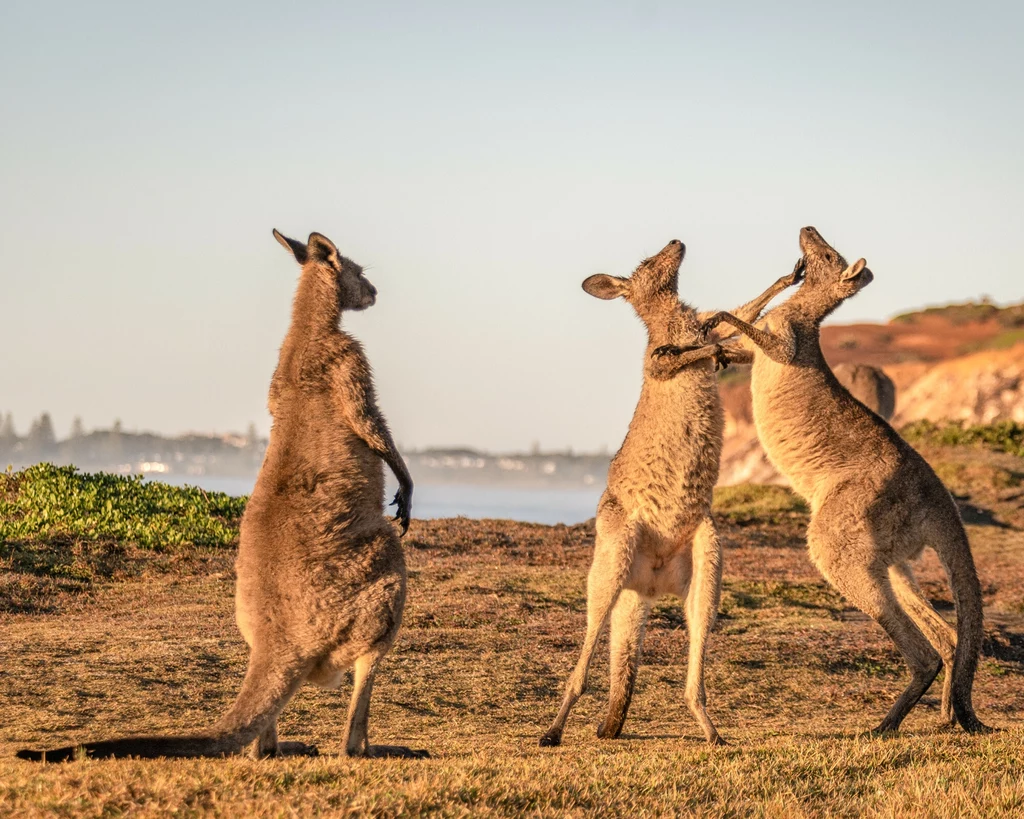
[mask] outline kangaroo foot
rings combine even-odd
[[[561,732],[549,731],[540,739],[539,744],[542,747],[558,747],[561,743]]]
[[[319,751],[317,746],[308,744],[298,741],[284,741],[278,743],[276,757],[283,757],[300,756],[315,757],[319,756]]]

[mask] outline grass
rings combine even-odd
[[[106,474],[84,474],[71,467],[40,464],[17,473],[0,473],[0,605],[0,611],[53,609],[60,594],[90,589],[94,582],[149,568],[172,567],[178,562],[200,559],[210,552],[235,547],[245,500],[192,487],[173,487],[157,482],[144,482],[140,476],[129,477]]]
[[[980,487],[997,490],[1013,489],[1024,485],[1024,473],[998,465],[981,463],[977,464],[939,461],[933,464],[936,473],[947,487],[954,493],[965,493]],[[1024,470],[1024,463],[1020,466]]]
[[[455,749],[450,757],[411,764],[324,759],[271,763],[240,759],[210,762],[143,763],[130,761],[79,764],[80,776],[72,785],[54,788],[52,771],[31,768],[25,781],[0,785],[0,798],[17,816],[198,816],[351,815],[368,816],[778,816],[1012,816],[1024,809],[1024,766],[1020,738],[916,737],[888,741],[852,739],[812,742],[782,739],[758,747],[709,751],[674,743],[625,740],[608,749],[590,741],[570,752],[519,748],[485,739],[472,750]]]
[[[912,444],[950,447],[959,446],[977,446],[1003,452],[1020,457],[1024,457],[1024,425],[1010,420],[987,425],[964,425],[953,422],[938,423],[927,420],[921,420],[906,426],[900,431],[903,437]]]
[[[108,474],[82,474],[74,466],[55,466],[44,462],[19,472],[0,474],[0,540],[30,540],[46,542],[55,538],[94,541],[112,540],[151,549],[169,549],[198,546],[231,546],[237,537],[237,525],[245,506],[245,499],[191,487],[173,487],[157,482],[144,482],[142,476],[123,476]]]
[[[1024,341],[1024,327],[1016,327],[1001,332],[991,339],[965,344],[960,348],[959,353],[965,355],[985,350],[999,350],[1008,349]]]
[[[785,520],[806,520],[809,511],[805,502],[791,490],[783,486],[743,484],[734,486],[716,487],[714,494],[714,512],[717,516],[724,517],[736,524],[773,523],[777,524]]]
[[[990,302],[969,302],[927,308],[923,310],[895,316],[891,319],[891,323],[915,323],[921,316],[941,316],[955,326],[973,322],[979,322],[994,319],[1007,328],[1016,328],[1024,325],[1024,304],[1010,305],[1006,307],[1000,307]]]
[[[907,681],[901,660],[880,628],[847,605],[810,566],[803,541],[806,512],[794,495],[778,487],[740,487],[715,494],[726,563],[721,615],[710,645],[707,682],[709,710],[731,747],[708,749],[684,703],[686,634],[681,600],[665,597],[651,613],[637,688],[622,740],[599,741],[593,727],[603,713],[608,674],[606,646],[595,659],[590,689],[570,716],[563,747],[543,750],[536,743],[557,709],[561,688],[576,658],[585,623],[585,580],[595,537],[592,524],[553,527],[502,521],[414,521],[405,542],[410,570],[410,597],[399,639],[382,665],[373,696],[372,740],[429,748],[434,758],[415,762],[350,760],[340,755],[348,693],[302,689],[281,716],[281,736],[318,743],[320,758],[275,760],[85,761],[44,767],[13,759],[13,751],[126,733],[182,731],[209,724],[236,694],[248,655],[234,624],[232,560],[239,505],[164,487],[134,520],[140,527],[178,503],[192,505],[198,533],[225,526],[225,540],[121,545],[125,555],[116,572],[97,571],[75,592],[33,585],[22,607],[0,611],[0,725],[0,814],[23,816],[304,816],[308,815],[451,816],[986,816],[1024,813],[1024,572],[1021,530],[1003,526],[969,526],[987,604],[986,652],[975,685],[975,703],[981,718],[1006,730],[983,738],[938,729],[938,683],[911,714],[899,736],[883,739],[865,737]],[[74,520],[18,533],[18,542],[58,553],[118,541],[102,528],[76,530]],[[3,515],[49,503],[35,489],[51,480],[42,472],[6,478]],[[922,587],[945,613],[951,600],[938,561],[928,553],[917,568]],[[71,473],[68,493],[100,491],[107,479]],[[31,564],[7,562],[0,578],[39,578]],[[140,488],[130,481],[116,489],[131,494]]]

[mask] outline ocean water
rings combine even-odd
[[[413,501],[413,518],[431,519],[461,516],[477,519],[493,518],[550,524],[560,523],[571,524],[582,522],[594,516],[603,486],[572,488],[531,488],[460,484],[416,484]],[[233,495],[251,494],[256,478],[237,478],[210,476],[160,476],[153,478],[174,485],[194,485],[210,491],[224,492]],[[388,486],[388,501],[393,497],[395,488]]]

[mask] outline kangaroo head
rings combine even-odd
[[[814,227],[809,226],[801,229],[799,240],[805,263],[805,280],[801,290],[809,290],[815,292],[828,301],[834,301],[836,306],[844,300],[853,296],[873,280],[873,274],[866,266],[866,262],[863,258],[851,265],[833,248],[825,241]]]
[[[583,289],[590,295],[607,300],[622,297],[632,305],[639,316],[644,318],[663,303],[675,306],[678,302],[678,272],[685,253],[685,246],[678,240],[673,240],[657,254],[641,262],[630,277],[621,277],[599,274],[588,277],[582,284]]]
[[[304,275],[315,276],[331,286],[335,292],[340,310],[363,310],[375,304],[377,290],[364,276],[362,267],[340,254],[332,241],[320,233],[312,232],[306,244],[286,237],[274,228],[273,235],[295,258],[302,267]]]

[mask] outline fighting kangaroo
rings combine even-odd
[[[304,681],[336,689],[348,668],[354,668],[354,682],[344,748],[348,756],[427,756],[402,746],[374,746],[368,741],[368,713],[375,670],[397,635],[405,600],[406,568],[399,538],[384,514],[384,461],[400,481],[395,501],[403,535],[409,524],[413,483],[376,403],[369,363],[358,341],[339,328],[342,310],[363,310],[375,304],[377,292],[358,265],[343,256],[326,236],[312,232],[306,245],[273,232],[302,267],[289,327],[268,394],[273,423],[267,454],[242,520],[237,564],[236,616],[239,629],[252,651],[238,699],[209,730],[186,736],[143,736],[89,743],[47,751],[18,751],[19,758],[52,761],[69,759],[80,753],[90,757],[209,757],[238,753],[256,739],[258,756],[317,753],[314,747],[295,742],[278,743],[277,716]]]
[[[900,651],[913,677],[875,732],[894,731],[931,684],[944,663],[946,671],[941,710],[943,720],[972,732],[988,731],[973,712],[971,692],[983,636],[981,589],[965,531],[954,501],[929,465],[884,419],[860,403],[840,384],[821,354],[819,324],[841,304],[871,282],[873,275],[862,258],[850,266],[811,226],[799,233],[806,279],[800,289],[755,326],[743,318],[719,312],[703,324],[706,332],[724,321],[745,335],[754,346],[751,388],[755,424],[768,458],[812,507],[807,537],[811,558],[828,581],[885,629]],[[916,584],[910,564],[927,545],[935,549],[949,577],[957,615],[955,632],[933,609]]]
[[[610,465],[607,487],[597,508],[595,552],[587,583],[587,628],[580,658],[569,679],[559,713],[539,744],[543,746],[559,745],[568,713],[584,691],[596,643],[610,618],[611,681],[607,716],[597,733],[602,738],[617,738],[625,721],[637,673],[644,630],[652,601],[666,592],[684,597],[689,637],[689,658],[685,699],[710,744],[722,742],[707,713],[704,680],[705,645],[717,614],[721,585],[721,549],[710,510],[722,444],[723,415],[715,376],[716,364],[726,363],[721,347],[715,343],[695,347],[704,315],[678,300],[678,272],[685,253],[685,245],[674,239],[658,254],[642,262],[629,278],[596,275],[584,280],[583,290],[600,299],[626,298],[647,327],[648,339],[642,392],[624,442]],[[773,297],[798,280],[797,275],[783,277],[758,298],[736,310],[753,321]]]

